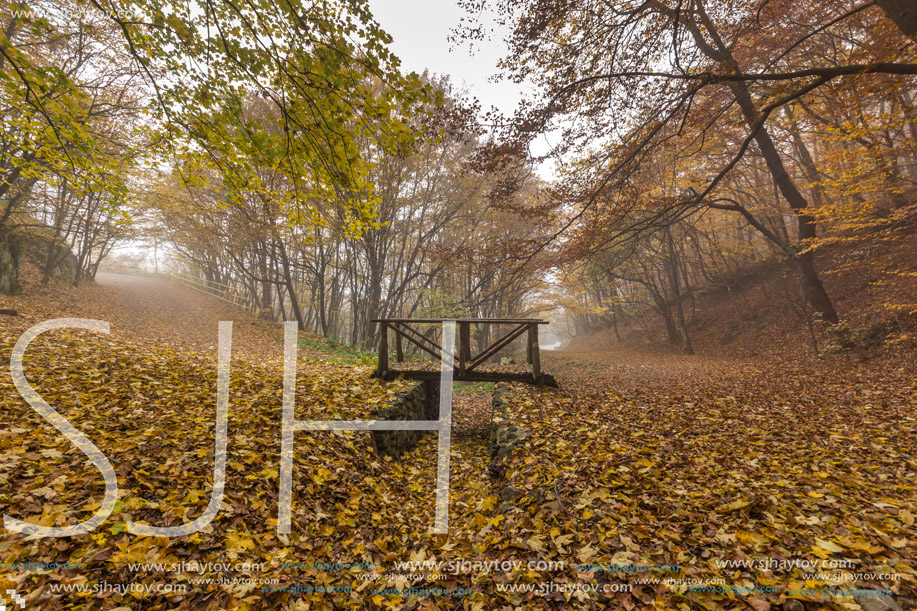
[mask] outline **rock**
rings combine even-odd
[[[902,607],[890,596],[882,594],[876,595],[855,595],[853,599],[860,605],[864,611],[904,611]]]
[[[505,461],[498,461],[494,460],[489,464],[488,468],[488,472],[491,477],[497,479],[501,479],[505,478],[506,465]]]
[[[22,290],[19,280],[19,271],[22,259],[23,251],[22,240],[17,236],[7,233],[0,235],[0,294],[9,295],[16,295],[21,294]]]
[[[501,500],[508,502],[514,501],[518,499],[522,496],[521,490],[512,486],[508,486],[503,489],[501,496]]]
[[[805,607],[800,601],[796,600],[786,600],[781,606],[782,611],[806,611]]]

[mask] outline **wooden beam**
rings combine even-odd
[[[404,328],[396,328],[395,330],[397,334],[401,335],[406,339],[414,344],[424,351],[431,355],[436,359],[441,360],[441,349],[436,343],[411,328],[407,325],[404,325]],[[439,353],[435,351],[421,342],[428,342],[440,351]],[[407,331],[417,334],[421,341],[407,334]]]
[[[470,334],[470,323],[466,322],[459,322],[459,375],[465,374],[466,366],[471,359]]]
[[[18,311],[14,309],[0,309],[0,315],[17,316],[18,316]]]
[[[526,340],[526,361],[529,365],[533,363],[533,353],[532,332],[532,328],[530,324],[528,327],[528,332]]]
[[[532,347],[532,358],[531,362],[534,376],[536,382],[540,383],[542,377],[541,373],[540,356],[540,349],[538,341],[538,326],[533,324],[529,326],[529,342]]]
[[[400,363],[404,361],[403,346],[403,335],[398,332],[398,323],[395,323],[393,326],[396,332],[396,362]]]
[[[491,381],[514,381],[532,384],[537,384],[531,373],[501,372],[486,371],[482,372],[467,372],[462,376],[455,375],[453,380],[474,382]],[[428,380],[435,381],[439,380],[441,375],[440,371],[418,370],[389,370],[385,376],[377,376],[389,381],[402,377],[417,380]],[[543,386],[558,386],[556,381],[550,374],[544,373],[540,382]]]
[[[404,333],[405,337],[410,337],[406,334],[409,332],[412,333],[418,337],[421,341],[429,343],[430,345],[441,353],[442,351],[442,347],[430,338],[425,335],[418,330],[405,323],[400,323],[402,329],[400,332]]]
[[[384,321],[389,322],[426,324],[438,324],[447,321],[490,324],[521,324],[525,323],[544,324],[549,324],[549,321],[537,319],[496,318],[424,318],[420,319],[404,318],[378,318],[370,320],[373,322],[379,322]]]
[[[505,335],[472,360],[471,364],[466,369],[467,372],[472,370],[495,354],[504,347],[521,335],[527,330],[528,325],[522,324]]]

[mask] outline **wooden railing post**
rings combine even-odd
[[[471,359],[470,334],[470,322],[459,322],[459,375],[463,376],[465,373],[466,366]]]
[[[531,362],[534,376],[536,380],[540,382],[541,377],[540,354],[540,350],[538,340],[538,324],[533,323],[529,325],[529,345],[530,343],[532,357]]]
[[[380,330],[379,353],[377,370],[378,370],[380,379],[384,377],[388,370],[388,324],[385,322],[380,322]]]
[[[396,335],[395,339],[396,343],[396,362],[400,363],[404,361],[402,335],[399,331],[397,322],[392,328]]]
[[[535,326],[530,324],[528,326],[528,330],[526,344],[526,360],[527,364],[533,364],[533,338],[537,333]]]

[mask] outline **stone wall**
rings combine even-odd
[[[490,468],[492,474],[496,476],[502,476],[505,469],[506,463],[511,456],[513,448],[528,437],[528,433],[510,420],[508,413],[509,403],[506,398],[512,389],[506,385],[500,384],[495,387],[492,398],[492,406],[490,456],[491,461]]]
[[[529,433],[513,422],[508,412],[510,404],[507,398],[511,391],[511,386],[500,384],[494,389],[492,400],[491,435],[489,473],[500,482],[506,482],[506,471],[512,458],[513,449],[529,437]],[[500,496],[502,503],[499,509],[500,513],[512,510],[515,504],[524,495],[520,489],[510,485],[505,485],[502,490]]]
[[[398,394],[395,400],[389,406],[373,411],[373,416],[378,420],[396,421],[415,420],[437,420],[439,416],[439,383],[432,381],[417,382],[410,390]],[[371,431],[376,451],[380,454],[396,457],[414,448],[422,437],[429,431]]]

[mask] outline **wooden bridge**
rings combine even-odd
[[[542,371],[538,338],[538,325],[549,324],[546,320],[531,319],[497,318],[469,318],[463,319],[441,318],[386,318],[372,320],[380,325],[379,353],[377,367],[372,375],[389,381],[401,375],[409,378],[423,380],[438,379],[440,375],[438,370],[390,368],[389,361],[390,354],[389,331],[394,332],[395,354],[396,362],[404,362],[404,341],[409,342],[425,353],[430,355],[438,362],[442,361],[443,348],[432,339],[413,326],[420,324],[441,324],[445,321],[454,321],[458,332],[453,375],[454,381],[520,381],[540,385],[557,386],[554,377]],[[482,364],[496,355],[525,333],[527,363],[531,366],[531,372],[482,371],[478,369]],[[476,355],[472,354],[471,343],[471,325],[492,325],[511,326],[510,330],[488,345]]]

